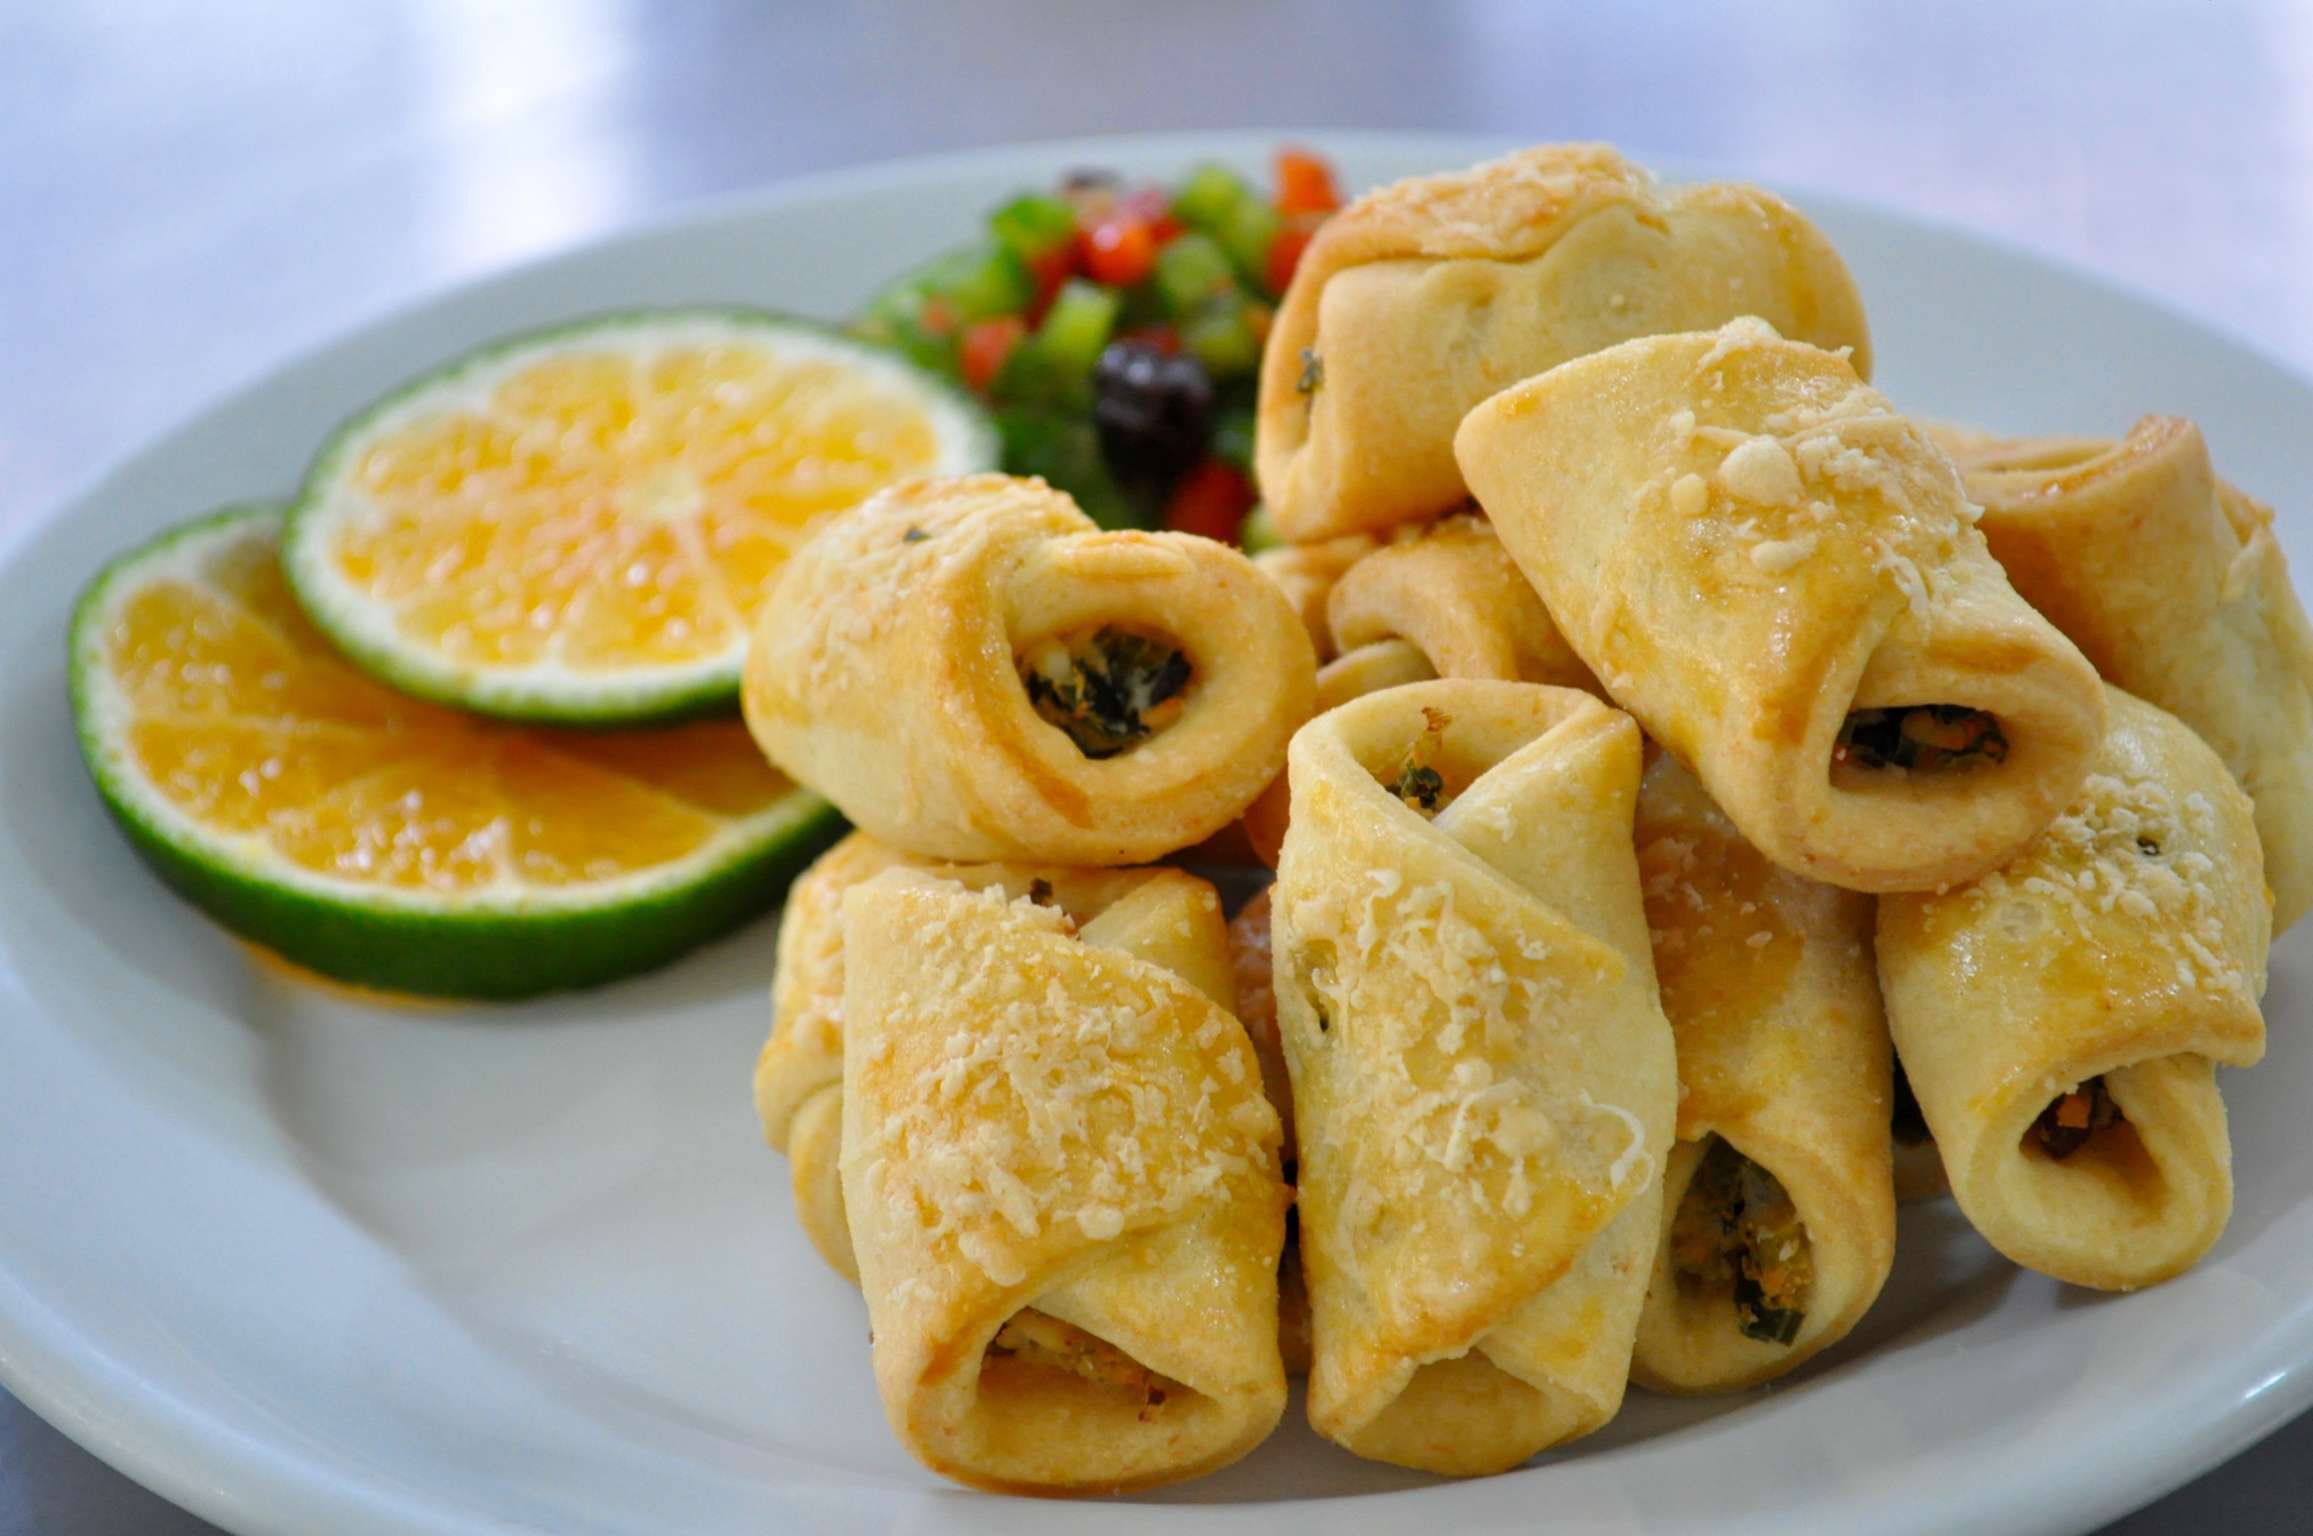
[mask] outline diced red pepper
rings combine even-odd
[[[1307,150],[1287,146],[1279,149],[1275,158],[1276,206],[1283,213],[1330,213],[1341,205],[1341,199],[1330,165],[1322,158]]]
[[[1302,257],[1314,234],[1314,230],[1297,222],[1287,222],[1271,241],[1266,260],[1265,279],[1270,293],[1282,295],[1289,285]]]
[[[1226,461],[1208,457],[1180,481],[1166,505],[1163,521],[1165,528],[1233,543],[1256,498],[1253,488],[1246,476]]]
[[[1145,186],[1125,198],[1116,210],[1118,216],[1137,219],[1148,227],[1153,244],[1160,249],[1185,232],[1186,226],[1170,214],[1170,193],[1162,186]]]
[[[1059,291],[1076,272],[1076,242],[1064,241],[1029,263],[1035,290],[1026,313],[1031,326],[1039,324]]]
[[[976,322],[963,329],[959,347],[959,362],[965,384],[982,395],[989,391],[1007,359],[1026,334],[1027,328],[1024,318],[1018,315],[1000,315]]]
[[[1083,231],[1081,238],[1081,261],[1084,272],[1097,283],[1114,287],[1126,287],[1146,279],[1153,268],[1157,245],[1150,227],[1145,221],[1120,215],[1101,220]]]
[[[937,336],[945,336],[953,332],[956,326],[956,319],[953,310],[944,298],[935,296],[925,300],[919,313],[919,325],[926,334]]]

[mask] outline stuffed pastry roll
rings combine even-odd
[[[757,1107],[769,1144],[788,1155],[797,1217],[817,1252],[840,1274],[858,1278],[839,1173],[845,976],[842,919],[843,896],[852,887],[894,866],[925,870],[973,889],[993,889],[1055,907],[1077,922],[1088,922],[1156,876],[1149,870],[1102,871],[1054,866],[942,864],[913,858],[855,831],[795,880],[782,913],[772,994],[773,1028],[758,1061],[754,1084]],[[1217,906],[1193,902],[1180,907],[1181,926],[1174,950],[1142,957],[1161,960],[1224,1008],[1234,1007],[1233,982]]]
[[[1280,529],[1296,542],[1440,515],[1467,497],[1450,443],[1463,413],[1496,391],[1564,361],[1637,336],[1707,329],[1749,313],[1826,348],[1854,348],[1858,370],[1868,372],[1868,338],[1862,302],[1838,253],[1809,221],[1769,192],[1726,183],[1666,188],[1605,145],[1544,145],[1457,172],[1412,179],[1368,193],[1325,222],[1301,259],[1265,347],[1258,397],[1257,476]]]
[[[1237,996],[1237,1013],[1261,1063],[1264,1088],[1281,1121],[1281,1159],[1288,1184],[1295,1176],[1296,1154],[1289,1079],[1282,1052],[1275,1005],[1272,951],[1272,891],[1261,890],[1229,921],[1228,932]],[[1289,1215],[1286,1245],[1279,1267],[1279,1317],[1280,1349],[1288,1375],[1306,1376],[1310,1358],[1310,1325],[1293,1221]]]
[[[1962,1211],[1993,1246],[2016,1262],[2076,1284],[2122,1291],[2164,1280],[2194,1263],[2222,1233],[2231,1207],[2230,1138],[2213,1068],[2254,1064],[2265,1048],[2260,1008],[2270,927],[2251,805],[2212,751],[2175,717],[2113,689],[2110,727],[2078,798],[2005,869],[1945,893],[1882,897],[1876,951],[1894,1038]]]
[[[1515,682],[1442,681],[1371,694],[1321,716],[1296,735],[1290,758],[1296,807],[1274,891],[1276,998],[1297,1111],[1299,1238],[1315,1333],[1308,1413],[1318,1431],[1362,1456],[1448,1474],[1494,1473],[1607,1422],[1620,1407],[1658,1230],[1663,1159],[1671,1143],[1677,1083],[1671,1036],[1657,998],[1631,837],[1641,746],[1630,720],[1584,693]]]
[[[1891,1126],[1895,1194],[1900,1204],[1935,1198],[1950,1192],[1940,1154],[1900,1060],[1894,1063]]]
[[[1638,859],[1663,1006],[1674,1032],[1683,1094],[1665,1180],[1662,1240],[1638,1334],[1632,1377],[1642,1386],[1672,1392],[1723,1392],[1779,1376],[1845,1336],[1876,1298],[1892,1264],[1896,1239],[1890,1124],[1890,1047],[1871,954],[1873,898],[1809,881],[1776,867],[1744,842],[1690,774],[1664,754],[1644,774],[1637,812]]]
[[[1272,548],[1251,556],[1253,564],[1282,590],[1308,632],[1319,662],[1330,660],[1336,654],[1326,620],[1327,604],[1333,585],[1356,563],[1381,546],[1377,539],[1358,533],[1310,544]]]
[[[844,1194],[871,1324],[875,1375],[890,1424],[907,1448],[939,1473],[980,1487],[1027,1492],[1097,1492],[1142,1487],[1197,1475],[1237,1459],[1271,1431],[1284,1406],[1276,1295],[1288,1197],[1277,1164],[1278,1126],[1251,1046],[1236,1019],[1152,954],[1178,953],[1188,932],[1209,927],[1219,965],[1227,965],[1212,888],[1178,871],[1157,872],[1079,929],[1056,907],[898,870],[854,887],[845,898]]]
[[[1980,527],[2017,590],[2070,637],[2109,681],[2175,714],[2211,745],[2253,799],[2278,933],[2313,906],[2313,637],[2272,530],[2272,511],[2215,477],[2200,429],[2178,418],[2146,417],[2118,442],[2088,438],[1965,441],[1957,453],[1970,490],[1986,510]]]
[[[1331,584],[1327,601],[1327,633],[1336,657],[1318,671],[1317,708],[1321,711],[1380,688],[1437,677],[1537,682],[1596,690],[1596,683],[1557,632],[1539,598],[1483,519],[1459,514],[1402,536],[1354,563]],[[1256,855],[1273,865],[1289,815],[1289,789],[1282,774],[1246,814],[1246,832]]]
[[[1572,647],[1653,738],[1691,769],[1749,842],[1778,864],[1814,879],[1862,891],[1926,889],[1971,878],[2005,862],[2062,808],[2079,784],[2104,722],[2096,673],[2068,640],[2016,595],[1987,551],[1952,463],[1840,358],[1744,319],[1711,334],[1648,338],[1580,359],[1494,397],[1469,415],[1456,440],[1462,463],[1502,542],[1535,585]]]
[[[749,649],[743,697],[750,727],[773,762],[826,795],[860,828],[908,852],[936,858],[1044,860],[1081,865],[1139,863],[1194,844],[1232,822],[1281,767],[1286,740],[1311,709],[1314,661],[1308,636],[1281,592],[1234,549],[1191,535],[1098,531],[1067,496],[1036,481],[984,475],[897,486],[831,521],[788,562]]]

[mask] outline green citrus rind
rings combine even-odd
[[[844,825],[832,806],[801,787],[733,824],[732,832],[695,857],[602,886],[458,896],[359,886],[285,865],[271,867],[203,827],[149,788],[106,729],[101,625],[119,593],[190,540],[230,535],[247,522],[280,517],[273,507],[242,505],[181,525],[108,564],[76,602],[70,635],[69,688],[82,757],[100,798],[139,855],[176,892],[228,929],[310,970],[351,984],[431,996],[505,1000],[612,981],[665,963],[776,905],[792,878]]]
[[[401,638],[373,607],[343,587],[326,556],[331,496],[373,430],[430,394],[446,394],[522,354],[688,325],[796,341],[845,357],[918,395],[933,420],[942,448],[930,474],[961,474],[996,469],[1001,447],[992,419],[969,392],[891,351],[864,343],[826,324],[773,311],[734,306],[689,306],[598,314],[486,343],[408,382],[340,425],[318,452],[289,511],[282,551],[283,574],[311,621],[360,669],[410,695],[495,718],[526,723],[600,727],[673,723],[735,708],[745,645],[743,636],[725,653],[705,661],[604,674],[557,672],[551,667],[477,668],[457,664]]]

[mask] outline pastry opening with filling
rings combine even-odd
[[[1121,626],[1105,625],[1044,638],[1021,650],[1016,662],[1029,701],[1040,718],[1068,736],[1087,758],[1098,760],[1116,756],[1166,728],[1180,717],[1194,672],[1186,652],[1172,638]]]
[[[1141,1423],[1156,1422],[1169,1406],[1178,1406],[1199,1397],[1193,1389],[1152,1369],[1098,1336],[1031,1307],[1022,1309],[1005,1322],[985,1349],[980,1378],[982,1392],[1077,1396],[1124,1402],[1134,1408]]]
[[[1677,1283],[1688,1296],[1723,1295],[1734,1312],[1737,1329],[1747,1338],[1782,1345],[1793,1343],[1803,1325],[1813,1286],[1813,1264],[1810,1240],[1795,1205],[1775,1175],[1714,1134],[1681,1200],[1670,1229],[1669,1252]]]
[[[1834,784],[1851,789],[1871,776],[1892,772],[1928,775],[1959,774],[2004,763],[2010,750],[1999,721],[1988,712],[1951,703],[1854,709],[1845,717],[1832,752],[1831,773]]]

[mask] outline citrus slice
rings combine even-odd
[[[899,480],[993,468],[999,447],[985,415],[964,394],[903,360],[807,323],[749,310],[691,309],[613,315],[502,342],[467,355],[396,393],[344,426],[319,455],[291,515],[282,556],[290,584],[315,623],[363,668],[411,693],[500,718],[597,725],[668,719],[735,700],[750,620],[788,554],[821,519]]]
[[[71,635],[71,689],[82,750],[100,795],[137,848],[173,887],[225,925],[310,969],[354,983],[436,995],[506,997],[609,980],[668,959],[777,901],[787,878],[838,826],[830,807],[770,769],[738,722],[698,722],[661,730],[593,733],[487,722],[394,693],[356,672],[307,624],[279,572],[277,508],[233,508],[171,532],[108,566],[80,598]]]

